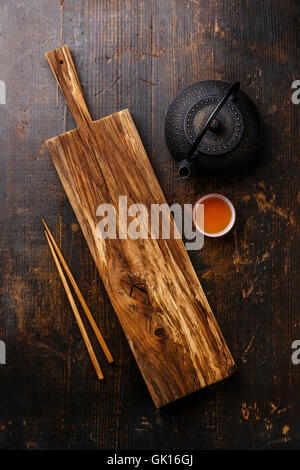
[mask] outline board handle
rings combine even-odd
[[[69,47],[65,45],[47,53],[45,55],[61,90],[79,128],[87,127],[91,124],[92,120],[83,96],[82,90],[75,67]]]

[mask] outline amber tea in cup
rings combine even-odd
[[[208,194],[200,198],[193,207],[193,221],[196,228],[204,235],[210,237],[218,237],[224,235],[229,232],[235,223],[236,215],[234,207],[230,200],[223,195],[212,193],[213,194]],[[204,217],[201,213],[200,208],[200,204],[204,206]]]

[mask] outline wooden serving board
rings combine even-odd
[[[111,301],[154,402],[159,407],[228,377],[235,371],[235,364],[217,324],[181,239],[100,239],[95,230],[100,218],[96,216],[97,207],[103,203],[112,203],[118,212],[119,196],[127,196],[128,205],[142,203],[150,210],[151,204],[166,202],[129,111],[124,110],[96,121],[92,121],[83,97],[81,88],[69,48],[65,46],[46,54],[47,59],[77,123],[78,128],[47,141],[47,145],[60,178],[76,215]]]

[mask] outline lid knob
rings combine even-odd
[[[213,119],[211,123],[209,129],[214,132],[218,130],[220,126],[220,121],[216,119]]]

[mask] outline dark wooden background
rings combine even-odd
[[[7,85],[7,105],[0,105],[1,284],[0,337],[7,344],[7,365],[0,366],[0,449],[100,449],[107,448],[294,449],[300,446],[299,380],[300,367],[291,363],[291,342],[300,338],[299,298],[299,264],[296,256],[299,243],[299,108],[291,103],[291,82],[299,77],[299,11],[296,0],[123,0],[1,1],[0,34],[0,77]],[[221,328],[238,365],[238,372],[231,378],[159,411],[155,409],[106,294],[72,210],[43,142],[75,126],[43,54],[63,44],[70,46],[93,118],[97,119],[126,107],[130,108],[150,159],[168,202],[192,203],[207,192],[216,191],[227,195],[237,207],[237,223],[231,234],[225,238],[206,240],[203,250],[189,253]],[[180,181],[164,140],[163,126],[168,105],[178,92],[188,85],[203,79],[239,79],[243,88],[257,105],[262,121],[264,142],[255,168],[238,178],[206,180],[199,178]],[[44,217],[58,240],[76,278],[117,360],[117,366],[108,366],[99,350],[106,381],[98,382],[71,311],[44,237],[41,221]]]

